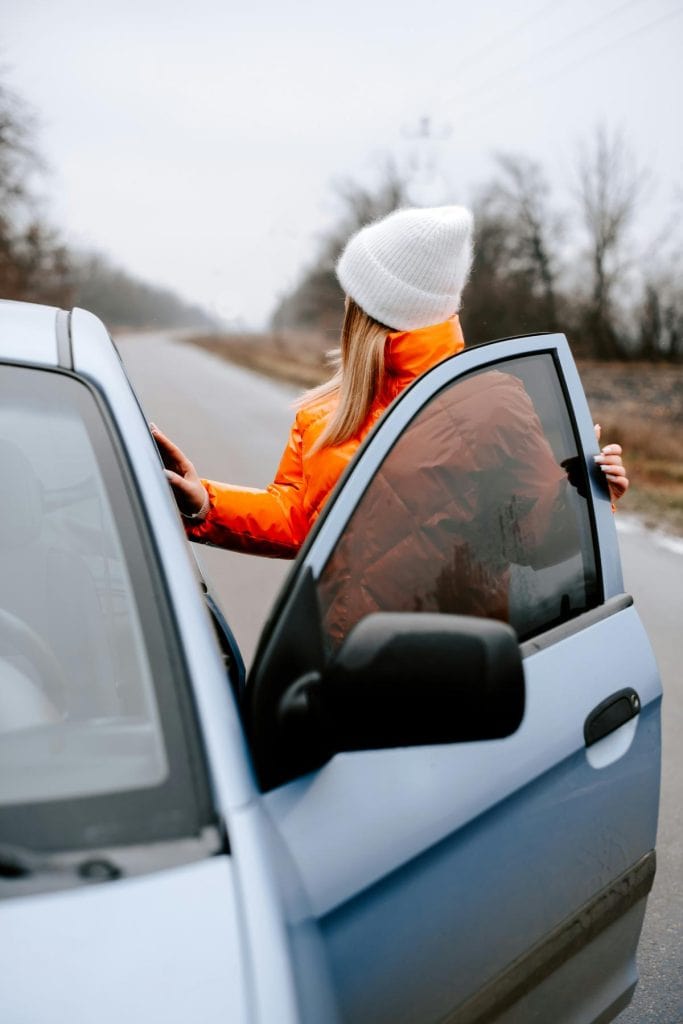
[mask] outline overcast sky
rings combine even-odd
[[[403,161],[424,144],[414,139],[421,117],[431,117],[441,178],[430,182],[424,170],[420,198],[433,195],[435,201],[467,202],[475,186],[490,174],[493,151],[516,151],[543,160],[560,202],[568,198],[577,146],[601,122],[625,132],[635,154],[657,182],[638,228],[645,233],[670,215],[677,187],[682,188],[683,0],[476,0],[383,0],[231,2],[227,0],[116,0],[0,0],[0,54],[9,84],[33,106],[40,118],[39,145],[51,165],[48,213],[74,243],[100,249],[143,278],[170,286],[214,312],[259,327],[314,253],[320,233],[336,219],[333,181],[346,176],[369,182],[388,153]]]

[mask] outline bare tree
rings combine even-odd
[[[558,248],[562,224],[561,219],[549,205],[549,189],[540,164],[518,155],[504,154],[496,158],[497,174],[480,190],[474,201],[475,227],[475,258],[470,282],[465,293],[462,314],[465,333],[470,343],[528,331],[557,329],[560,299],[557,282],[559,261]]]
[[[200,308],[188,305],[167,289],[143,282],[111,264],[109,260],[97,254],[78,254],[67,249],[56,229],[46,222],[35,194],[35,185],[46,168],[35,147],[36,121],[26,104],[0,80],[0,297],[67,306],[76,303],[86,306],[114,325],[143,326],[147,325],[213,328],[217,322]]]
[[[335,183],[334,189],[341,208],[341,216],[334,229],[326,236],[324,249],[333,260],[337,258],[351,234],[370,222],[388,214],[408,202],[408,176],[401,171],[393,159],[387,158],[381,167],[379,180],[376,185],[365,186],[349,178],[341,179]]]
[[[628,268],[627,249],[628,232],[645,185],[645,176],[636,166],[622,136],[618,133],[611,136],[603,126],[597,129],[591,145],[583,150],[579,163],[576,193],[583,224],[588,236],[591,270],[591,291],[586,303],[583,327],[590,337],[595,354],[602,359],[617,358],[624,352],[617,327],[615,295],[616,286]]]
[[[520,327],[520,317],[523,311],[518,304],[518,299],[528,296],[528,289],[509,275],[509,224],[486,188],[474,199],[473,208],[475,229],[474,244],[474,258],[470,279],[465,289],[460,316],[466,338],[469,345],[524,331],[525,327]],[[528,313],[528,301],[524,305]]]
[[[643,299],[637,314],[639,333],[637,355],[650,361],[681,361],[683,357],[683,288],[681,284],[680,264],[671,271],[667,272],[653,268],[646,276]]]
[[[497,157],[497,162],[503,175],[494,185],[499,200],[506,210],[510,233],[510,246],[514,260],[530,280],[531,288],[540,292],[544,303],[548,331],[557,328],[557,299],[556,292],[557,264],[556,245],[561,232],[561,220],[548,206],[549,188],[540,164],[520,155],[502,154]]]
[[[34,146],[35,119],[21,99],[0,81],[0,293],[1,297],[60,303],[67,301],[70,293],[70,272],[68,254],[54,229],[45,224],[40,215],[39,206],[31,187],[32,182],[45,168]]]
[[[0,210],[4,218],[15,216],[18,208],[26,203],[29,197],[28,184],[28,177],[44,166],[33,145],[33,137],[35,129],[35,119],[19,96],[0,81]]]
[[[407,182],[393,161],[389,160],[383,166],[379,183],[375,186],[365,186],[351,179],[339,180],[334,187],[341,212],[334,226],[321,236],[318,254],[293,290],[282,298],[272,317],[272,326],[277,330],[288,328],[318,329],[332,337],[338,335],[343,309],[342,294],[334,270],[337,259],[350,235],[366,224],[387,214],[405,203],[407,199]]]

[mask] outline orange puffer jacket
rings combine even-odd
[[[319,515],[339,478],[365,437],[392,401],[420,375],[438,363],[462,350],[464,342],[458,318],[454,317],[442,323],[413,331],[390,333],[387,338],[386,357],[386,384],[357,435],[343,444],[312,451],[335,407],[336,399],[331,399],[302,408],[297,414],[274,481],[264,490],[234,486],[210,480],[203,481],[210,497],[210,508],[204,521],[198,524],[187,524],[187,536],[191,539],[238,551],[274,557],[293,558]]]

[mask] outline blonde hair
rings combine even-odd
[[[336,371],[328,381],[306,392],[295,404],[298,409],[307,407],[325,399],[338,397],[338,403],[319,439],[314,446],[314,450],[343,443],[356,435],[366,420],[373,402],[381,390],[384,382],[384,367],[385,345],[390,328],[371,318],[352,299],[348,298],[342,327],[340,348],[334,355],[337,365]]]

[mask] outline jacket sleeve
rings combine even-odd
[[[210,508],[204,520],[196,525],[186,521],[186,533],[189,539],[236,551],[272,557],[287,558],[295,557],[308,531],[308,524],[303,502],[305,490],[302,457],[302,439],[299,424],[295,421],[273,482],[265,489],[241,487],[210,480],[202,480],[209,494]]]

